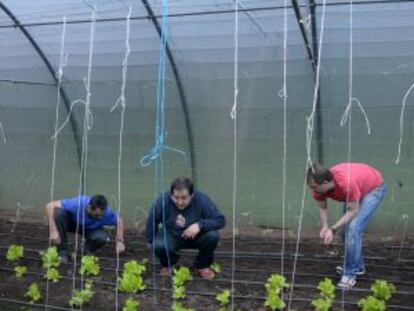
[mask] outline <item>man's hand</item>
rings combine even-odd
[[[121,241],[117,241],[116,244],[116,253],[119,254],[124,252],[125,250],[125,246],[123,242]]]
[[[326,232],[329,230],[328,226],[323,226],[320,231],[319,235],[321,239],[325,239]]]
[[[185,239],[191,239],[195,238],[198,233],[200,232],[200,228],[198,223],[195,223],[189,226],[189,227],[185,229],[181,237]]]
[[[50,232],[50,237],[51,243],[55,245],[59,245],[61,242],[60,236],[58,232],[59,231],[54,231]]]
[[[329,245],[333,240],[335,235],[333,231],[331,230],[333,229],[327,229],[324,236],[324,243],[325,245]]]

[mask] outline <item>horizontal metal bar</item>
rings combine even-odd
[[[170,18],[178,17],[199,16],[211,15],[228,14],[232,14],[237,11],[234,9],[226,9],[222,10],[218,10],[198,12],[173,13],[166,15]],[[408,3],[414,0],[377,0],[375,1],[354,1],[352,5],[394,4],[397,3]],[[253,12],[268,11],[281,10],[285,8],[284,6],[271,6],[267,7],[263,7],[241,8],[238,9],[238,12]],[[24,23],[20,23],[24,27],[30,27],[45,26],[60,25],[64,22],[60,21],[52,21],[50,22]],[[120,17],[116,18],[102,18],[94,20],[96,23],[115,22],[122,22],[127,19],[124,17]],[[92,21],[89,19],[80,19],[78,20],[66,21],[66,24],[78,24],[89,23]],[[349,5],[349,2],[345,2],[329,3],[324,4],[328,7],[331,6],[345,6]],[[151,18],[147,15],[143,16],[139,16],[131,17],[130,20],[145,20]],[[0,25],[0,29],[3,28],[13,28],[17,26],[14,24],[8,24],[6,25]],[[155,15],[156,19],[162,18],[162,15]],[[294,7],[290,5],[286,6],[287,9],[291,9]],[[321,6],[323,5],[317,2],[316,6]],[[299,7],[305,7],[307,6],[301,5]]]

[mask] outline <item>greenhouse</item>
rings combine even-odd
[[[414,182],[414,0],[0,0],[0,310],[162,310],[185,311],[239,310],[394,311],[414,310],[414,226],[412,205]]]

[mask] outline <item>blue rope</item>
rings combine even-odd
[[[165,137],[167,136],[165,130],[165,87],[166,65],[166,48],[168,33],[168,0],[163,0],[163,14],[161,28],[160,49],[158,73],[157,100],[156,125],[155,134],[155,145],[147,155],[143,156],[140,160],[140,165],[146,167],[150,165],[154,161],[160,158],[162,151],[165,150],[175,152],[185,156],[185,152],[179,149],[169,146],[165,144]]]
[[[163,6],[161,32],[160,43],[160,51],[158,73],[157,98],[156,124],[155,133],[155,145],[147,155],[143,156],[140,160],[140,165],[146,167],[155,161],[156,189],[162,188],[163,182],[163,161],[162,152],[166,150],[178,153],[185,156],[185,152],[179,149],[174,148],[165,144],[165,139],[167,135],[165,131],[165,116],[164,112],[165,108],[165,87],[166,65],[166,47],[168,32],[168,0],[163,0]],[[155,249],[154,244],[156,236],[155,235],[155,224],[156,204],[154,205],[153,230],[153,242],[152,257],[153,261],[152,272],[152,281],[154,290],[153,301],[153,308],[156,309],[157,301],[156,291],[157,293],[155,276],[156,272],[155,261]],[[168,267],[171,267],[171,260],[169,255],[169,251],[167,235],[165,224],[165,211],[166,201],[169,198],[165,198],[164,193],[162,193],[162,212],[163,234],[163,238],[167,259]],[[171,284],[173,284],[172,276],[171,278]]]
[[[186,153],[180,149],[174,148],[165,144],[165,138],[167,135],[167,133],[161,132],[156,138],[156,143],[155,145],[147,155],[143,156],[140,160],[140,165],[146,167],[150,165],[154,161],[160,158],[160,157],[162,150],[165,150],[178,153],[184,156],[185,158]]]

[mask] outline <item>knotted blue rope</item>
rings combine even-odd
[[[165,88],[166,56],[165,58],[168,32],[168,0],[163,0],[163,15],[161,28],[160,47],[159,65],[158,72],[157,99],[156,125],[155,134],[155,145],[147,155],[143,156],[140,160],[141,167],[142,166],[148,167],[154,160],[159,159],[163,150],[167,150],[178,153],[185,156],[185,152],[179,149],[171,147],[165,144],[165,137],[167,136],[165,130],[165,117],[164,113],[165,103]]]

